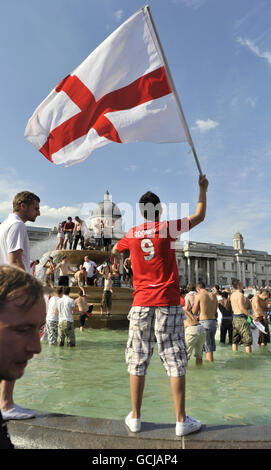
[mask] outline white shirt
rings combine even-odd
[[[10,264],[8,254],[21,249],[22,251],[22,261],[24,265],[26,272],[30,272],[30,251],[29,240],[25,223],[22,220],[17,214],[11,213],[0,225],[0,265],[6,264]]]
[[[91,260],[89,261],[85,261],[83,265],[86,269],[87,275],[87,277],[93,277],[94,273],[94,267],[96,267],[97,266],[95,262]]]
[[[48,302],[48,306],[47,311],[46,321],[53,321],[58,322],[58,315],[57,315],[54,313],[56,308],[57,308],[57,302],[59,299],[60,298],[56,296],[52,296],[49,300]]]
[[[57,302],[57,307],[59,314],[59,322],[64,321],[66,321],[73,322],[72,309],[74,308],[75,304],[74,300],[67,295],[62,296],[64,297],[58,299]]]

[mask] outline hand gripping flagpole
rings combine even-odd
[[[200,165],[194,145],[182,108],[177,92],[170,70],[167,61],[166,57],[163,50],[162,45],[153,20],[150,10],[149,6],[144,6],[142,9],[146,19],[150,27],[150,32],[152,33],[153,39],[157,47],[157,49],[160,53],[162,61],[164,64],[167,74],[170,85],[176,100],[178,111],[186,133],[187,140],[191,147],[200,176],[202,176],[202,171]]]

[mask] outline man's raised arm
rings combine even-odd
[[[195,227],[197,225],[202,222],[205,218],[207,203],[207,201],[206,194],[209,182],[208,181],[205,175],[203,175],[199,177],[199,197],[197,205],[195,214],[189,217],[191,224],[191,228]]]

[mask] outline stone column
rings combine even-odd
[[[253,262],[251,262],[251,285],[254,285],[254,273],[253,266]]]
[[[214,283],[217,284],[217,259],[214,259]]]
[[[196,284],[198,281],[198,260],[199,259],[195,258],[195,270],[196,280]]]
[[[207,285],[210,286],[210,265],[209,258],[206,259],[207,265]]]
[[[187,267],[188,283],[192,282],[191,281],[191,261],[189,255],[187,258]]]
[[[242,281],[241,276],[241,264],[239,259],[237,259],[237,278],[241,281]]]
[[[186,258],[185,256],[183,260],[184,272],[183,270],[184,274],[183,284],[186,284],[186,275],[187,271],[186,266]]]

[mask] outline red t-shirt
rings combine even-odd
[[[134,297],[133,306],[171,306],[180,304],[180,296],[179,277],[175,253],[175,242],[181,233],[189,231],[191,226],[189,217],[177,220],[158,222],[147,222],[130,229],[124,237],[117,243],[116,248],[119,252],[130,250],[131,264],[133,272]]]

